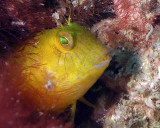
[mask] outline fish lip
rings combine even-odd
[[[105,61],[99,63],[93,68],[99,69],[103,67],[104,67],[104,66],[109,64],[111,60],[111,58],[110,58]]]

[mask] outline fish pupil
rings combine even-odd
[[[63,44],[68,44],[68,39],[64,37],[60,37],[60,43]]]

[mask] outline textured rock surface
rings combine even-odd
[[[93,32],[97,32],[99,39],[111,49],[111,53],[113,57],[111,62],[114,66],[108,69],[105,74],[102,78],[105,81],[106,87],[110,88],[114,91],[119,92],[120,94],[118,102],[114,103],[112,107],[104,110],[106,112],[101,120],[104,120],[104,128],[118,128],[116,127],[124,128],[160,128],[160,109],[159,105],[160,101],[160,68],[159,70],[160,62],[160,53],[159,48],[160,40],[160,27],[154,21],[160,13],[158,8],[160,5],[159,1],[143,1],[135,0],[137,1],[129,0],[125,1],[119,0],[114,0],[114,8],[117,15],[116,19],[106,19],[95,25],[92,29]],[[124,91],[124,93],[121,92]]]

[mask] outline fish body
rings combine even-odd
[[[15,58],[15,62],[20,65],[22,69],[22,73],[25,79],[24,84],[19,87],[22,92],[24,99],[27,103],[32,104],[38,108],[42,110],[48,110],[52,109],[56,112],[62,111],[70,105],[74,104],[77,100],[84,96],[84,95],[88,90],[97,80],[105,70],[109,64],[110,58],[105,48],[96,38],[91,32],[84,27],[76,23],[69,23],[65,26],[53,29],[47,30],[37,34],[33,39],[28,41],[28,45],[26,45],[20,49],[17,53],[18,57]]]

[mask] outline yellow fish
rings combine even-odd
[[[36,106],[40,110],[52,110],[56,112],[62,112],[66,108],[71,105],[75,105],[77,100],[81,98],[97,80],[108,66],[110,61],[110,58],[105,48],[96,38],[91,32],[84,27],[76,23],[69,22],[66,26],[62,26],[58,28],[47,30],[43,32],[37,34],[33,39],[28,41],[28,44],[23,47],[21,47],[17,54],[19,56],[15,60],[16,63],[19,64],[22,69],[22,73],[25,77],[25,81],[23,85],[19,86],[19,87],[22,92],[23,96],[23,100],[29,104]]]

